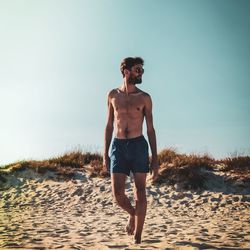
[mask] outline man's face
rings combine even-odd
[[[133,66],[130,71],[129,82],[130,83],[135,85],[136,84],[140,84],[142,81],[142,75],[144,72],[144,70],[141,64],[137,64]]]

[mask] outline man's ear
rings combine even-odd
[[[124,70],[124,74],[126,77],[129,73],[129,70],[125,69]]]

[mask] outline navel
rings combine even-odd
[[[125,136],[127,139],[129,132],[129,131],[127,127],[126,127],[124,131]]]

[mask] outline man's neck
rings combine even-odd
[[[136,86],[134,84],[128,83],[128,80],[124,78],[124,80],[122,86],[121,85],[120,90],[126,93],[127,94],[136,92],[137,90]]]

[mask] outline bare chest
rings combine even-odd
[[[144,104],[143,97],[139,94],[132,94],[128,95],[124,94],[120,94],[113,98],[112,102],[115,114],[116,113],[142,113],[144,108]]]

